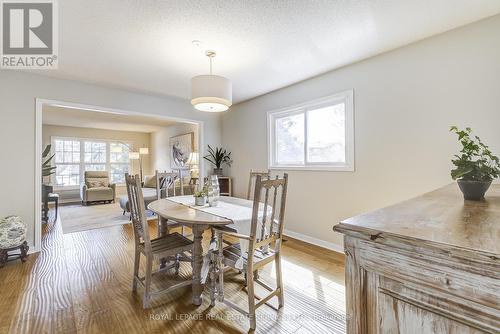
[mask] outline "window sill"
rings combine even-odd
[[[58,192],[71,191],[78,190],[81,188],[78,186],[53,186],[54,192]]]
[[[53,186],[54,192],[59,192],[80,190],[80,186]],[[116,184],[116,187],[121,187],[119,188],[126,187],[126,184]]]
[[[332,166],[318,165],[298,166],[294,166],[279,165],[275,166],[269,166],[269,169],[273,170],[294,171],[320,171],[341,172],[354,172],[355,170],[354,166]]]

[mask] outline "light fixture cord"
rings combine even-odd
[[[209,57],[210,61],[210,75],[212,75],[212,58],[214,57]]]

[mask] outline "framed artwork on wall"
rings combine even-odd
[[[171,169],[189,169],[188,162],[190,155],[194,150],[194,132],[188,133],[171,137],[169,142],[170,148],[170,153]]]

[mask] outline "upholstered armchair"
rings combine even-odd
[[[80,192],[82,204],[86,205],[90,202],[114,202],[116,193],[116,185],[109,182],[109,176],[108,172],[104,171],[84,171],[84,181],[81,185],[81,190]]]

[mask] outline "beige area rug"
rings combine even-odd
[[[120,208],[119,203],[113,203],[111,204],[96,204],[87,206],[77,205],[70,205],[60,206],[59,210],[59,214],[64,234],[113,226],[126,224],[130,224],[128,212],[123,216],[123,210]],[[156,218],[149,210],[147,213],[148,219],[154,219]]]

